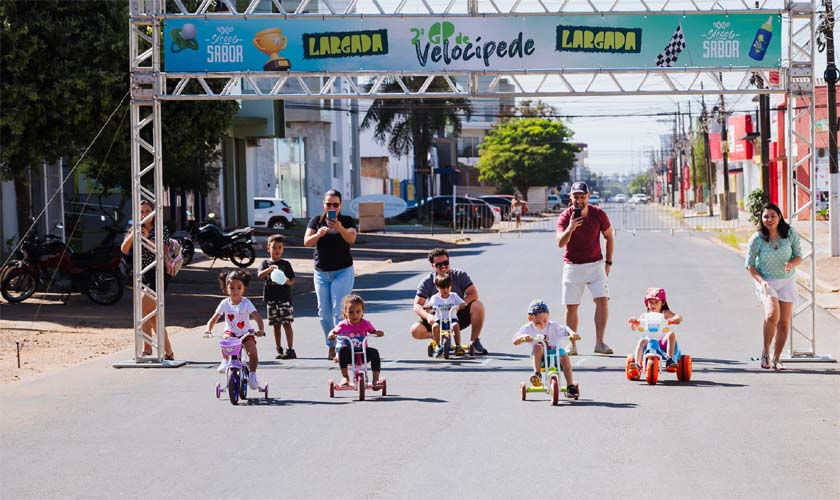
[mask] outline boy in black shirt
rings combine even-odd
[[[267,247],[271,257],[262,262],[257,276],[265,281],[264,293],[263,297],[266,305],[268,322],[273,328],[277,354],[276,359],[296,359],[296,354],[293,348],[293,332],[292,323],[294,319],[293,307],[291,300],[291,287],[294,281],[294,272],[290,263],[282,258],[284,244],[282,235],[271,235],[268,240]],[[271,273],[276,270],[281,271],[286,278],[281,285],[271,278]],[[288,349],[284,353],[281,340],[281,324],[285,331]]]

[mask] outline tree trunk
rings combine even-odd
[[[31,200],[29,186],[23,174],[14,178],[18,224],[18,242],[31,226]]]

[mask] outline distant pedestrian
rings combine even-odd
[[[282,259],[284,248],[284,239],[282,235],[276,234],[269,237],[267,245],[271,257],[262,262],[257,276],[265,281],[263,297],[265,303],[268,322],[273,329],[277,355],[275,359],[296,359],[296,355],[293,345],[293,331],[294,313],[291,288],[294,283],[295,275],[290,261]],[[275,282],[272,277],[273,272],[278,270],[283,284]],[[283,351],[281,327],[285,331],[287,350]]]
[[[799,236],[784,219],[778,206],[772,203],[767,203],[762,207],[761,216],[757,226],[757,231],[749,241],[745,265],[755,282],[755,292],[764,307],[763,334],[763,346],[759,365],[765,369],[771,368],[770,353],[770,345],[774,343],[772,366],[774,370],[785,370],[780,358],[786,342],[791,322],[793,306],[796,300],[797,290],[795,279],[795,269],[802,261]]]
[[[141,220],[147,219],[141,225],[141,234],[150,240],[154,246],[156,238],[154,227],[154,207],[152,203],[146,200],[141,200],[140,205]],[[153,268],[142,275],[142,284],[152,291],[158,293],[162,296],[168,285],[169,275],[164,272],[164,290],[157,292],[156,287],[156,272]],[[134,234],[133,229],[129,229],[121,245],[122,254],[128,254],[132,253]],[[143,294],[141,302],[141,309],[144,318],[154,311],[155,301]],[[143,246],[141,252],[141,264],[144,269],[156,260],[155,253]],[[167,329],[164,327],[164,344],[165,360],[175,360]],[[150,337],[156,324],[156,314],[142,324],[141,330]],[[144,341],[143,356],[149,356],[153,355],[152,346]],[[163,245],[169,244],[169,232],[167,227],[163,224]],[[141,270],[134,270],[135,273]]]
[[[578,311],[584,288],[588,287],[592,295],[595,306],[594,318],[596,334],[595,353],[612,354],[613,350],[606,344],[604,338],[608,315],[609,294],[608,285],[608,278],[612,264],[614,244],[613,232],[607,214],[600,208],[589,204],[590,191],[586,182],[574,182],[571,189],[571,205],[558,216],[556,227],[556,238],[559,248],[565,248],[563,278],[563,300],[566,307],[566,323],[572,330],[579,332],[578,326],[579,320]],[[573,339],[568,349],[570,355],[577,355],[576,343]],[[605,241],[605,257],[602,253],[600,240],[602,234]]]
[[[328,350],[327,360],[335,357],[335,342],[328,338],[329,333],[338,323],[342,314],[342,299],[350,294],[354,285],[354,268],[350,247],[355,243],[357,235],[356,224],[352,217],[341,214],[342,196],[339,191],[332,189],[325,193],[323,202],[324,212],[310,219],[304,238],[304,247],[315,247],[314,254],[315,267],[313,277],[318,305],[318,314]]]
[[[519,200],[519,195],[514,195],[514,196],[511,202],[511,212],[516,222],[516,229],[520,229],[521,227],[522,203],[520,199]]]

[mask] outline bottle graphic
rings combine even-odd
[[[764,58],[767,48],[772,37],[773,21],[773,16],[769,16],[768,19],[758,30],[749,52],[749,56],[755,60],[760,61]]]

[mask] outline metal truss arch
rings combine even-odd
[[[807,212],[811,218],[812,231],[805,253],[814,256],[813,232],[815,183],[814,72],[816,13],[814,3],[777,0],[669,0],[420,0],[410,8],[408,0],[249,0],[201,0],[190,10],[185,0],[130,0],[130,41],[133,220],[140,224],[139,200],[162,200],[162,183],[160,106],[163,101],[188,100],[227,100],[399,98],[617,96],[785,93],[788,101],[788,214]],[[710,68],[550,69],[541,71],[390,73],[377,72],[263,73],[236,72],[204,73],[162,72],[160,31],[164,19],[214,18],[225,19],[343,17],[369,22],[388,17],[410,19],[417,16],[480,17],[665,15],[717,13],[781,14],[786,28],[782,34],[789,50],[779,69],[778,87],[757,89],[752,82],[757,73],[764,82],[774,81],[769,70],[731,67]],[[143,334],[141,325],[154,315],[158,333],[164,330],[164,298],[143,285],[139,272],[135,274],[134,292],[135,366],[164,365],[161,335],[157,338]],[[794,312],[797,319],[807,321],[807,326],[792,325],[796,338],[805,337],[806,347],[798,348],[791,339],[791,356],[797,359],[816,359],[814,282],[815,265],[812,257],[807,301]],[[792,128],[798,116],[807,116],[809,133],[798,132],[809,151],[797,163],[810,165],[809,183],[793,180]],[[160,237],[155,242],[156,262],[149,268],[156,273],[156,290],[163,290],[163,243]],[[141,245],[151,248],[151,241],[139,238],[134,241],[135,270],[141,269]],[[794,116],[792,103],[795,96],[808,98],[808,108]],[[154,299],[155,309],[144,317],[141,306],[143,296]],[[446,90],[428,91],[433,78],[442,78],[448,83]],[[424,83],[416,90],[404,82],[407,77],[422,77]],[[157,205],[155,224],[157,234],[162,234],[162,210]],[[150,342],[155,350],[152,357],[142,356],[143,343]],[[400,91],[385,92],[385,81],[397,81]],[[493,77],[480,86],[478,76]],[[264,12],[269,4],[274,12]]]

